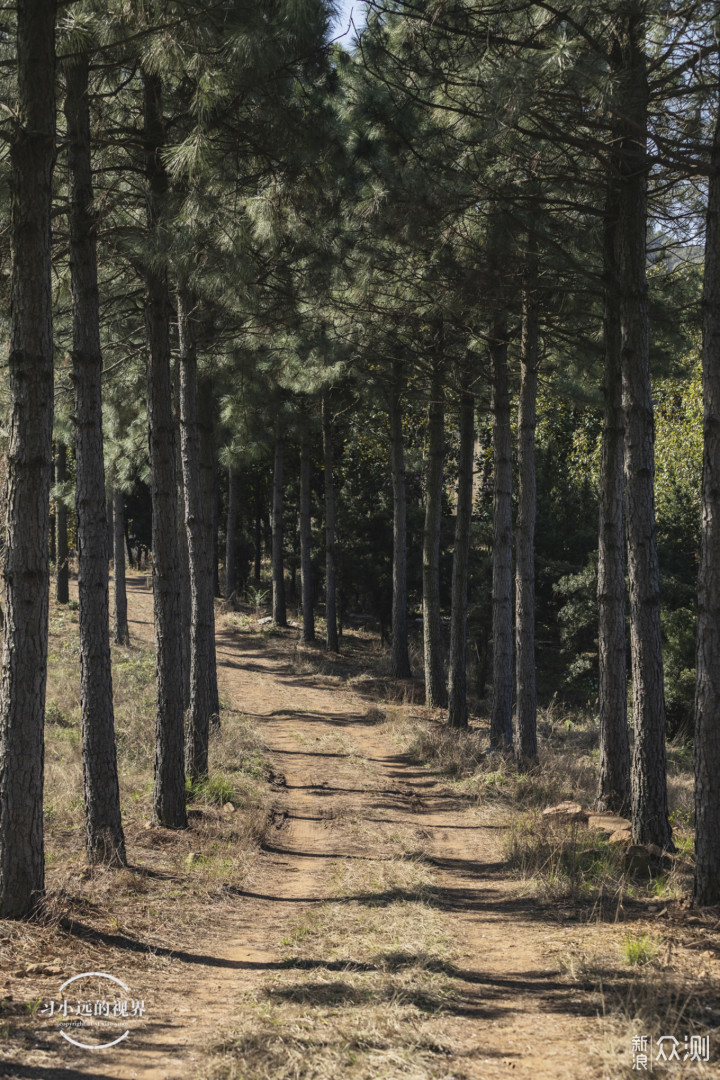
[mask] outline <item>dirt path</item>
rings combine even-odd
[[[196,1076],[202,1054],[259,1002],[281,995],[299,1004],[298,1024],[312,1023],[313,1005],[333,1006],[321,1023],[344,1023],[350,975],[379,966],[354,956],[347,942],[328,956],[317,921],[300,955],[293,947],[293,928],[331,911],[359,912],[358,919],[394,917],[390,904],[431,914],[435,934],[452,944],[453,961],[425,965],[419,976],[446,980],[442,1007],[421,1002],[423,1071],[386,1072],[381,1075],[488,1077],[511,1071],[515,1076],[569,1078],[599,1075],[589,1048],[601,1037],[595,1003],[581,1000],[578,989],[559,979],[550,951],[561,946],[568,932],[561,919],[515,898],[498,857],[498,830],[444,788],[442,779],[404,759],[380,725],[368,719],[368,702],[307,675],[296,675],[292,663],[254,636],[219,634],[218,655],[222,696],[257,723],[279,778],[274,833],[237,905],[233,923],[224,927],[225,946],[213,955],[180,955],[171,965],[180,980],[169,978],[167,999],[148,1001],[148,1025],[141,1036],[88,1062],[88,1054],[68,1054],[62,1075],[176,1080]],[[409,872],[423,874],[421,909],[410,906],[420,895],[384,879],[399,845],[412,854]],[[148,639],[151,634],[151,595],[135,587],[131,597],[131,633]],[[328,1038],[321,1049],[329,1062],[323,1075],[346,1075]],[[385,970],[399,971],[406,961],[385,951]],[[329,1000],[330,986],[339,998]]]

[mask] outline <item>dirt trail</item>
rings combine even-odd
[[[237,919],[226,930],[226,946],[214,955],[181,956],[171,964],[180,979],[169,977],[167,997],[148,1002],[148,1027],[128,1045],[93,1057],[68,1053],[61,1076],[93,1076],[115,1080],[177,1080],[195,1075],[201,1048],[209,1048],[232,1023],[234,1003],[242,992],[265,985],[275,972],[285,969],[283,939],[302,914],[330,894],[331,876],[338,859],[383,859],[363,842],[362,834],[335,829],[332,823],[348,819],[411,830],[421,839],[433,877],[434,899],[461,953],[453,971],[463,994],[445,1019],[445,1032],[462,1052],[462,1068],[451,1077],[491,1077],[512,1071],[515,1076],[569,1078],[598,1075],[590,1048],[600,1037],[599,1023],[577,989],[558,979],[557,967],[545,950],[568,930],[513,895],[498,858],[498,831],[446,791],[440,778],[404,759],[379,725],[367,720],[368,703],[353,693],[326,686],[311,675],[296,675],[286,656],[273,655],[272,642],[220,633],[217,640],[222,697],[256,721],[279,778],[274,833],[237,905]],[[151,594],[135,587],[130,598],[131,634],[151,638]]]

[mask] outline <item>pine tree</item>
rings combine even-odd
[[[14,918],[28,915],[44,891],[43,808],[43,752],[49,585],[48,526],[52,452],[53,400],[53,333],[51,299],[51,210],[53,169],[55,162],[55,0],[18,0],[16,33],[18,85],[11,151],[12,245],[12,296],[9,355],[11,432],[8,460],[6,546],[4,563],[5,620],[0,691],[0,916]]]
[[[103,448],[100,330],[89,118],[89,62],[87,54],[74,55],[66,68],[66,92],[65,107],[70,185],[70,264],[73,300],[73,379],[75,390],[75,416],[76,502],[79,574],[78,578],[80,635],[82,740],[87,856],[90,863],[126,865],[125,846],[121,817],[115,741],[109,630],[108,541]]]

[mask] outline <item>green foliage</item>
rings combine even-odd
[[[659,948],[650,935],[646,934],[634,934],[629,931],[624,940],[623,951],[627,963],[632,966],[645,966],[654,958]]]
[[[582,571],[561,577],[554,586],[555,595],[562,601],[558,611],[563,658],[565,666],[564,688],[567,692],[578,696],[583,702],[594,701],[597,696],[598,681],[597,636],[597,557],[592,557]]]

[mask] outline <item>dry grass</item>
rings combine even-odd
[[[632,1069],[633,1038],[646,1037],[649,1052],[656,1060],[659,1038],[671,1036],[678,1040],[678,1061],[656,1063],[656,1072],[674,1078],[697,1077],[702,1079],[717,1075],[717,1025],[720,1018],[720,971],[705,964],[700,970],[683,954],[694,941],[694,933],[687,925],[673,926],[662,921],[644,922],[634,929],[609,937],[605,931],[598,933],[590,943],[577,941],[562,959],[568,981],[586,988],[592,987],[600,992],[603,1018],[601,1036],[591,1050],[602,1063],[602,1076],[614,1080],[638,1075],[638,1069]],[[710,1062],[682,1060],[693,1038],[709,1038]]]

